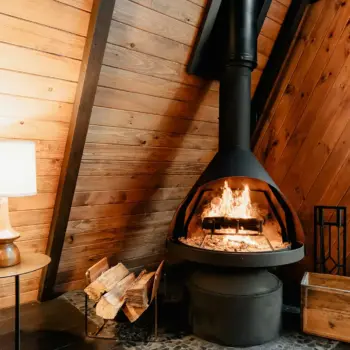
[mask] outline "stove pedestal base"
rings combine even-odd
[[[250,346],[262,344],[270,341],[279,336],[281,326],[282,308],[282,282],[275,276],[264,269],[249,269],[231,270],[212,268],[205,269],[202,264],[203,269],[193,274],[189,282],[190,304],[190,321],[195,335],[209,341],[229,346]]]

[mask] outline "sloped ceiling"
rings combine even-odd
[[[272,93],[273,102],[264,115],[266,121],[255,148],[256,154],[297,211],[302,221],[306,233],[307,265],[311,269],[314,236],[313,227],[313,209],[315,205],[340,205],[349,207],[350,203],[349,175],[350,171],[350,68],[350,25],[350,1],[321,0],[311,6],[299,36],[276,85],[276,91]],[[332,251],[335,255],[335,235],[332,244]],[[335,219],[330,213],[327,219]]]
[[[214,82],[209,86],[199,78],[186,74],[186,65],[192,50],[206,4],[205,0],[118,0],[115,7],[96,96],[67,230],[55,288],[59,292],[84,286],[85,270],[104,255],[121,260],[134,267],[157,262],[163,257],[165,239],[170,221],[177,207],[213,156],[217,148],[218,116],[218,83]],[[289,5],[289,0],[273,0],[259,38],[259,67],[253,74],[253,89],[255,89],[267,61]],[[74,6],[80,6],[75,0],[64,0],[74,2]]]

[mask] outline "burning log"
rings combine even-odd
[[[101,275],[84,289],[85,293],[89,296],[90,299],[96,302],[100,299],[103,293],[108,292],[113,289],[116,284],[129,274],[129,270],[121,263],[120,263],[105,272]]]
[[[262,233],[263,229],[263,221],[256,218],[241,218],[219,217],[205,217],[202,222],[202,229],[206,229],[220,233],[219,229],[234,229],[236,230],[235,234],[239,234],[241,230],[248,231],[255,231],[258,233]]]
[[[102,296],[102,297],[97,304],[96,309],[96,314],[104,319],[108,319],[110,320],[115,318],[118,312],[123,305],[125,301],[125,295],[128,288],[132,285],[135,280],[135,274],[131,273],[115,285],[109,292]]]

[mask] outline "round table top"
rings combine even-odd
[[[39,253],[32,253],[28,254],[24,253],[21,256],[21,262],[14,266],[3,268],[0,267],[0,278],[12,277],[14,276],[26,274],[41,269],[47,265],[51,262],[51,258],[45,254]]]

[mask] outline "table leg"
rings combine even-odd
[[[15,350],[20,350],[20,284],[19,275],[15,276]]]

